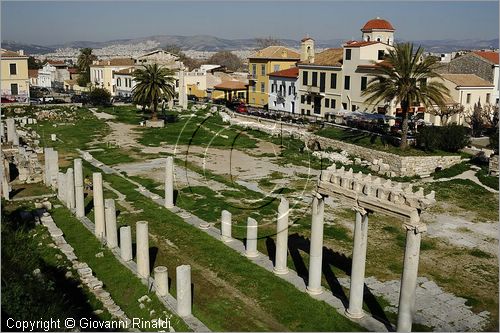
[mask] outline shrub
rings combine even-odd
[[[90,92],[89,97],[90,103],[95,106],[108,106],[112,103],[110,101],[111,99],[111,95],[106,89],[102,88],[95,88]]]
[[[489,146],[494,150],[497,155],[499,151],[499,131],[497,127],[496,131],[495,131],[489,136],[490,142]]]
[[[456,152],[469,144],[470,140],[468,133],[468,129],[466,127],[454,124],[438,127],[424,127],[420,128],[416,138],[417,140],[417,146],[425,150],[430,151],[438,149],[449,152]]]
[[[452,125],[447,125],[440,128],[441,135],[440,138],[440,149],[449,152],[456,152],[461,149],[467,146],[470,142],[470,138],[468,134],[468,129],[462,125],[450,124]]]

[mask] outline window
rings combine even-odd
[[[333,99],[331,101],[331,108],[334,109],[336,108],[336,101],[337,100]]]
[[[265,64],[262,64],[261,67],[261,74],[262,76],[266,75],[266,68]]]
[[[275,85],[273,82],[271,85],[271,93],[274,93],[275,91]]]
[[[344,89],[346,90],[350,90],[350,76],[345,76],[344,79]]]
[[[385,56],[385,54],[384,50],[378,50],[378,60],[383,60]]]
[[[256,68],[256,64],[252,64],[252,75],[255,79],[257,70]]]
[[[295,87],[294,83],[291,83],[288,90],[289,90],[289,91],[288,95],[292,95],[295,94]]]
[[[15,63],[11,64],[9,64],[10,74],[11,75],[16,75],[17,73],[17,67]]]
[[[469,92],[466,96],[466,103],[469,104],[470,104],[471,100],[471,95]]]
[[[317,74],[319,73],[315,72],[312,72],[312,84],[310,84],[314,87],[318,86],[317,85]]]
[[[351,54],[352,50],[350,49],[346,49],[345,60],[351,60]]]
[[[486,103],[490,103],[490,93],[487,93],[486,96]]]
[[[279,65],[274,65],[274,70],[273,68],[274,72],[276,72],[280,70],[280,65],[278,64]]]
[[[320,92],[325,92],[326,73],[322,72],[320,74]]]
[[[301,109],[301,115],[304,115],[305,111],[304,109]]]
[[[117,86],[121,86],[121,79],[119,78],[117,78]]]
[[[305,96],[303,95],[301,95],[301,103],[304,104],[305,102]]]
[[[307,104],[309,104],[310,106],[311,102],[311,97],[309,94],[307,97]]]
[[[330,102],[330,101],[327,97],[325,100],[325,107],[328,108],[329,108]]]
[[[11,84],[11,95],[18,95],[18,84]]]
[[[306,86],[308,85],[308,73],[309,72],[305,71],[303,73],[303,85]]]
[[[256,86],[254,85],[252,85],[252,92],[256,92]]]
[[[332,73],[331,76],[330,88],[332,89],[336,89],[337,85],[337,75],[336,73]]]
[[[344,110],[347,110],[347,103],[342,103],[342,106]]]
[[[263,93],[265,92],[265,84],[266,83],[262,82],[261,83],[260,91]]]
[[[367,85],[367,77],[363,76],[362,78],[361,76],[361,91],[364,91],[366,89]]]
[[[353,112],[357,110],[355,109],[357,109],[355,105],[352,105],[352,108],[351,108]]]

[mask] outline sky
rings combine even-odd
[[[359,39],[361,35],[360,29],[367,20],[378,16],[389,20],[396,29],[396,39],[407,40],[468,39],[489,39],[498,38],[499,24],[499,1],[444,1],[440,2],[422,1],[289,1],[182,1],[106,1],[51,1],[3,1],[1,3],[1,39],[41,45],[50,45],[73,41],[106,41],[115,39],[145,37],[153,35],[211,35],[228,39],[266,37],[299,39],[307,35],[319,39]]]

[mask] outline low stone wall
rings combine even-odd
[[[284,136],[292,136],[301,138],[308,146],[318,146],[322,150],[329,148],[344,151],[349,155],[367,161],[371,170],[378,173],[387,175],[392,177],[397,176],[427,176],[436,171],[437,168],[445,169],[461,162],[461,157],[457,155],[449,156],[402,156],[390,153],[372,149],[341,141],[323,137],[307,132],[307,125],[281,124],[275,120],[258,118],[253,116],[244,115],[233,113],[229,113],[230,119],[227,120],[233,124],[263,131],[273,135],[278,135],[282,132]]]
[[[499,174],[499,155],[494,155],[490,157],[489,162],[489,175],[494,176],[498,176]]]

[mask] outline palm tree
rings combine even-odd
[[[142,68],[135,70],[133,76],[136,84],[132,91],[134,101],[138,104],[143,105],[149,105],[152,111],[152,120],[157,120],[157,109],[159,101],[162,99],[170,100],[175,96],[174,75],[173,71],[165,67],[159,66],[156,63],[151,65],[146,65]]]
[[[385,57],[383,62],[377,64],[378,72],[373,79],[371,79],[366,89],[362,92],[362,96],[367,96],[366,101],[370,104],[376,104],[383,102],[394,100],[401,105],[403,119],[402,126],[402,133],[400,146],[403,150],[408,147],[407,137],[408,133],[408,113],[411,107],[416,106],[423,105],[430,108],[433,104],[444,108],[445,100],[449,95],[449,90],[445,87],[443,83],[431,79],[438,79],[442,77],[435,71],[438,61],[436,58],[430,57],[423,59],[423,48],[420,47],[414,52],[412,43],[397,44]]]
[[[93,61],[97,60],[97,56],[92,53],[94,51],[90,48],[82,48],[78,57],[77,64],[80,74],[78,82],[80,86],[86,86],[87,83],[90,82],[90,65],[92,65]]]

